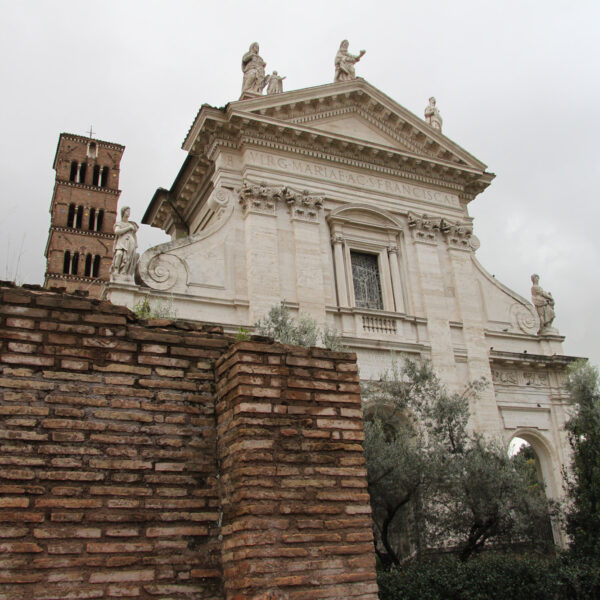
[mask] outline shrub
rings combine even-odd
[[[445,557],[437,561],[427,561],[413,562],[378,574],[380,600],[549,600],[560,597],[560,560],[528,554],[523,555],[486,553],[473,558],[465,563],[452,556]]]
[[[270,337],[279,342],[285,344],[307,347],[316,346],[319,340],[325,348],[336,351],[344,351],[340,336],[335,329],[331,329],[326,325],[322,330],[318,324],[310,315],[300,312],[298,318],[294,319],[289,310],[283,302],[270,308],[268,315],[255,323],[255,329],[258,334]]]

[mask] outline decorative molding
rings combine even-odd
[[[122,190],[105,187],[102,187],[90,185],[63,180],[57,178],[55,184],[60,185],[93,191],[95,192],[106,193],[114,195],[120,195],[121,191]]]
[[[109,233],[73,228],[58,226],[51,225],[49,229],[53,231],[74,235],[81,236],[86,236],[109,239],[114,239],[115,237],[114,233]]]

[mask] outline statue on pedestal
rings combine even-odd
[[[115,223],[114,228],[115,237],[114,246],[114,253],[111,268],[111,281],[122,279],[129,281],[133,281],[136,266],[138,258],[136,233],[139,228],[137,224],[129,220],[130,212],[130,207],[123,207],[121,210],[121,220]]]
[[[259,56],[259,44],[255,42],[250,45],[249,51],[245,53],[242,59],[242,63],[243,79],[241,99],[244,99],[262,95],[263,90],[267,82],[265,75],[266,62]]]
[[[533,284],[531,290],[532,302],[536,308],[540,321],[540,325],[538,335],[546,333],[554,333],[557,331],[551,326],[555,316],[554,306],[555,302],[551,293],[544,291],[539,284],[539,275],[534,274],[530,277]]]
[[[365,50],[361,50],[358,55],[353,55],[348,52],[349,41],[343,40],[335,57],[335,73],[334,82],[344,81],[356,79],[354,64],[358,62],[365,53]]]
[[[267,75],[266,79],[267,85],[267,95],[277,94],[283,92],[283,86],[282,82],[287,76],[278,76],[278,71],[273,71],[272,75]]]
[[[441,132],[442,128],[442,118],[439,110],[436,106],[436,101],[435,97],[429,97],[429,105],[425,109],[424,113],[426,122],[433,128]]]

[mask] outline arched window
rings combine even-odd
[[[92,184],[92,185],[97,186],[101,185],[100,184],[100,167],[99,165],[95,165],[93,169]]]
[[[84,184],[86,183],[86,178],[87,164],[85,163],[81,163],[79,170],[79,177],[75,180],[78,182]]]
[[[100,255],[96,255],[94,256],[93,265],[92,276],[95,277],[99,277],[100,265],[100,259],[101,259]]]
[[[89,158],[96,158],[97,156],[97,146],[96,142],[88,142],[87,154]]]
[[[92,254],[88,253],[85,260],[84,275],[88,277],[91,276],[92,268]]]
[[[102,168],[101,175],[101,179],[100,186],[103,187],[107,187],[108,183],[109,173],[109,168],[106,166]]]
[[[97,212],[96,223],[96,231],[102,231],[103,220],[104,214],[104,210],[100,208]]]
[[[72,183],[73,182],[77,181],[78,167],[78,165],[77,161],[72,161],[70,167],[70,175],[69,179]]]
[[[75,206],[72,202],[69,206],[68,210],[67,221],[67,227],[74,227],[75,219]]]
[[[95,208],[90,208],[89,214],[89,218],[88,229],[92,231],[96,231],[96,212]]]
[[[65,274],[69,274],[70,272],[71,258],[71,254],[68,250],[64,252],[63,265],[63,273]]]
[[[79,270],[79,252],[73,252],[73,257],[71,260],[71,275],[76,275]]]
[[[71,263],[71,267],[70,274],[75,275],[79,274],[78,273],[79,252],[74,252],[72,256]]]
[[[83,206],[79,205],[77,208],[76,216],[76,220],[75,227],[79,229],[83,228],[82,227],[83,217]]]

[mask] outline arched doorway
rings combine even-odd
[[[520,453],[525,459],[529,459],[534,461],[533,468],[538,481],[549,500],[558,501],[562,500],[562,481],[557,481],[555,475],[558,471],[554,467],[556,455],[547,439],[537,430],[523,428],[514,432],[510,439],[508,446],[510,456],[514,456]],[[565,535],[558,523],[552,520],[551,525],[553,539],[555,544],[561,547],[565,547],[566,543]]]

